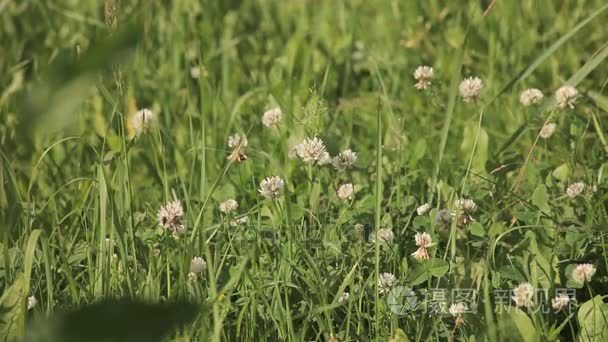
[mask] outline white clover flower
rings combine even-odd
[[[139,135],[147,131],[151,128],[153,124],[155,119],[153,111],[149,109],[141,109],[132,116],[130,120],[131,127],[135,130],[135,135]]]
[[[465,324],[466,322],[462,316],[467,312],[468,308],[467,304],[462,302],[458,302],[460,303],[455,303],[450,306],[448,311],[454,318],[455,316],[455,328],[457,328]]]
[[[184,213],[183,208],[180,201],[176,200],[167,203],[163,206],[161,206],[158,212],[158,216],[159,224],[164,228],[169,230],[174,233],[180,234],[185,231],[182,221]]]
[[[228,138],[228,147],[232,149],[231,154],[226,158],[236,162],[240,162],[246,160],[247,158],[245,151],[248,144],[248,141],[245,135],[237,133]]]
[[[416,210],[417,214],[421,216],[426,214],[430,211],[431,207],[432,206],[428,203],[425,203],[425,204],[418,206]]]
[[[452,304],[449,308],[449,312],[452,316],[457,317],[462,315],[467,312],[468,308],[467,304],[462,302]]]
[[[460,199],[456,201],[456,205],[459,210],[466,213],[472,213],[476,211],[477,210],[477,206],[475,202],[471,199]]]
[[[578,264],[573,270],[571,276],[574,281],[578,283],[590,282],[593,276],[596,272],[596,267],[592,264],[586,263],[584,264]]]
[[[349,292],[343,292],[341,296],[338,298],[338,302],[340,303],[343,303],[349,300],[350,295]]]
[[[586,187],[585,183],[581,182],[577,182],[572,184],[567,188],[566,192],[568,197],[573,198],[575,198],[581,195],[582,195],[586,188]]]
[[[456,206],[458,210],[457,215],[457,223],[459,227],[467,227],[470,223],[475,221],[472,215],[477,209],[476,203],[471,199],[460,199],[456,201]]]
[[[279,107],[275,107],[273,108],[268,110],[263,113],[262,120],[263,125],[269,128],[278,125],[279,123],[282,119],[282,112],[280,108]]]
[[[349,183],[345,183],[345,184],[340,185],[337,191],[337,194],[340,199],[345,200],[352,200],[353,196],[354,190],[353,184]]]
[[[330,161],[331,160],[324,144],[322,140],[316,137],[312,138],[307,138],[305,139],[295,147],[296,154],[303,161],[307,163],[317,164],[321,165]]]
[[[477,77],[470,77],[465,79],[460,83],[459,87],[459,91],[462,98],[464,102],[473,102],[478,100],[481,91],[484,86],[482,80]]]
[[[233,219],[230,221],[230,225],[234,227],[241,225],[247,224],[249,222],[249,218],[246,216],[242,216]]]
[[[382,228],[377,231],[378,240],[379,242],[385,244],[392,244],[394,239],[394,234],[392,230],[388,228]]]
[[[332,160],[331,157],[328,152],[324,152],[317,162],[317,165],[321,165],[320,166],[329,164],[331,161]]]
[[[421,261],[430,259],[430,255],[428,250],[427,248],[419,247],[415,252],[411,254],[415,259]]]
[[[415,236],[415,243],[419,248],[415,252],[411,254],[415,259],[420,261],[422,260],[426,260],[430,259],[430,255],[427,249],[433,245],[431,235],[425,232],[424,232],[422,233],[417,233]]]
[[[277,176],[271,176],[273,177],[268,177],[263,180],[260,184],[260,188],[259,190],[260,194],[266,198],[271,199],[275,199],[279,197],[282,190],[285,184],[283,179]]]
[[[544,96],[542,92],[538,89],[534,88],[530,88],[523,91],[520,96],[520,102],[523,106],[527,107],[535,104],[539,104],[543,99]]]
[[[569,85],[565,85],[556,90],[555,97],[556,101],[559,108],[566,108],[564,107],[574,108],[578,96],[578,92],[575,87]]]
[[[360,223],[356,223],[358,224],[355,224],[353,228],[354,228],[355,231],[359,233],[363,233],[365,228],[366,227],[362,224]]]
[[[200,67],[196,66],[194,66],[190,68],[190,74],[193,79],[197,79],[199,78],[201,74],[201,70]]]
[[[232,149],[242,147],[247,147],[248,145],[248,141],[244,134],[237,133],[228,137],[228,147]]]
[[[415,87],[419,90],[423,90],[428,88],[431,84],[431,82],[434,77],[434,71],[432,67],[426,66],[420,66],[416,68],[414,73],[414,77],[417,81]]]
[[[198,278],[198,274],[193,272],[189,272],[187,276],[188,276],[188,280],[192,282],[195,282]]]
[[[416,233],[415,238],[415,244],[420,247],[424,248],[428,248],[432,246],[433,245],[432,241],[432,237],[428,233],[424,232],[420,233]]]
[[[28,297],[27,302],[27,310],[31,310],[32,309],[36,306],[38,302],[36,298],[32,295],[33,296]]]
[[[534,287],[529,283],[522,283],[512,290],[512,299],[517,307],[524,307],[528,308],[534,305],[533,300],[535,292]]]
[[[378,282],[378,292],[380,295],[384,295],[389,293],[395,285],[397,281],[396,277],[391,273],[382,273],[379,275]]]
[[[556,311],[560,311],[569,305],[570,301],[570,297],[566,294],[562,293],[553,298],[551,302],[552,304],[552,308]]]
[[[541,129],[539,135],[541,138],[546,139],[550,138],[553,134],[555,130],[556,126],[556,124],[554,123],[546,123]]]
[[[597,186],[595,185],[588,185],[585,191],[587,196],[591,196],[595,194],[597,191]]]
[[[238,203],[236,200],[232,199],[228,199],[228,200],[221,202],[219,206],[220,211],[225,213],[229,213],[235,211],[238,207]]]
[[[336,156],[332,159],[332,164],[338,171],[342,172],[352,167],[355,162],[356,162],[358,158],[356,153],[349,149],[348,149],[341,152]]]
[[[201,257],[196,256],[191,260],[190,271],[191,272],[197,274],[201,273],[206,270],[207,266],[207,264],[205,260]]]

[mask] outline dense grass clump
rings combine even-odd
[[[95,340],[306,341],[512,340],[534,341],[557,340],[608,341],[608,254],[607,113],[608,5],[601,1],[360,1],[182,0],[0,1],[0,289],[0,333],[6,340],[75,341]]]

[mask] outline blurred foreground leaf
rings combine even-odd
[[[21,131],[28,136],[41,131],[47,132],[59,129],[64,125],[73,121],[73,113],[78,107],[91,93],[94,87],[98,73],[104,70],[111,74],[111,67],[117,63],[124,61],[126,56],[133,50],[141,35],[141,25],[136,21],[126,24],[123,29],[92,45],[90,49],[79,56],[67,55],[61,57],[49,67],[42,77],[42,81],[28,87],[28,91],[24,92],[21,107],[19,121]]]
[[[186,302],[178,302],[154,304],[125,300],[106,300],[68,312],[59,314],[50,321],[28,330],[27,341],[55,341],[60,342],[83,341],[161,341],[177,329],[193,321],[199,312],[199,305]]]
[[[9,288],[5,291],[0,299],[0,338],[4,341],[20,341],[23,339],[24,331],[24,314],[23,316],[26,287],[26,283],[23,275],[21,273]]]
[[[505,341],[518,341],[535,342],[539,341],[539,336],[531,319],[525,312],[517,308],[507,308],[503,307],[500,311],[498,316],[499,318],[501,332]]]
[[[580,328],[578,339],[580,341],[608,341],[608,305],[602,301],[602,296],[597,295],[593,299],[583,303],[579,309],[577,317]]]

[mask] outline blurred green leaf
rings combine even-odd
[[[578,337],[579,341],[608,341],[608,306],[602,301],[602,296],[598,295],[592,299],[582,304],[578,311],[577,318],[580,329]]]
[[[509,312],[504,313],[504,312],[499,315],[499,319],[501,331],[504,341],[518,341],[533,342],[540,341],[537,331],[529,316],[518,308],[504,308],[501,310]]]
[[[555,178],[560,181],[564,181],[568,179],[570,175],[570,169],[568,165],[566,164],[562,164],[555,169],[552,174],[554,178]]]
[[[474,222],[476,223],[471,224],[470,229],[471,234],[475,236],[482,237],[486,236],[485,235],[485,231],[483,227],[479,222]]]
[[[420,284],[426,281],[432,277],[440,277],[447,273],[449,266],[447,262],[441,259],[434,258],[429,260],[424,261],[416,265],[413,271],[412,282],[411,284],[412,286]]]
[[[28,329],[28,341],[35,341],[77,342],[82,341],[137,341],[148,342],[161,341],[177,329],[193,321],[199,313],[199,305],[187,302],[178,302],[155,304],[134,301],[126,300],[106,300],[71,311],[62,314],[58,314],[49,321],[43,322],[38,326]]]
[[[550,211],[550,207],[548,203],[548,197],[547,190],[546,186],[541,184],[541,185],[537,186],[537,187],[532,195],[531,199],[533,204],[538,207],[541,211],[546,212]]]
[[[95,84],[97,72],[105,69],[110,72],[110,67],[116,63],[124,61],[126,55],[135,47],[141,36],[141,25],[136,21],[124,25],[122,29],[102,40],[93,44],[91,48],[80,56],[67,55],[61,56],[53,63],[42,77],[42,81],[36,84],[23,94],[22,107],[19,120],[21,132],[30,137],[32,133],[45,132],[60,128],[65,124],[73,122],[73,113],[87,96],[91,94]]]
[[[24,315],[26,291],[27,285],[23,274],[19,274],[11,286],[5,291],[0,299],[0,335],[4,341],[22,341],[24,334]]]
[[[478,174],[485,174],[485,167],[488,157],[488,146],[489,138],[487,133],[483,127],[479,127],[479,131],[476,137],[477,123],[471,122],[465,126],[461,148],[461,152],[468,159],[470,158],[470,154],[475,146],[475,154],[472,161],[471,170],[472,171]]]

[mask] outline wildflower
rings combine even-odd
[[[459,303],[455,303],[450,306],[449,308],[449,312],[452,316],[456,317],[465,313],[467,313],[466,312],[468,308],[466,303],[460,302]]]
[[[544,96],[542,92],[538,89],[534,88],[530,88],[523,91],[520,96],[520,102],[523,106],[527,107],[541,102]]]
[[[464,315],[468,309],[468,307],[466,303],[460,302],[459,303],[455,303],[450,306],[448,311],[454,318],[455,316],[455,327],[457,328],[465,324],[466,322],[463,317],[463,313]]]
[[[452,221],[454,214],[447,209],[442,209],[437,212],[435,219],[435,223],[445,228],[445,227],[449,227]]]
[[[328,152],[324,152],[319,160],[318,159],[317,165],[321,165],[320,166],[329,164],[331,161],[332,160]]]
[[[260,184],[259,192],[266,198],[271,199],[275,199],[279,197],[280,193],[283,188],[285,184],[282,178],[275,176],[265,178]]]
[[[555,97],[557,104],[559,108],[566,108],[564,107],[574,108],[578,95],[578,91],[572,86],[568,85],[564,85],[558,89],[555,93]]]
[[[470,223],[475,221],[471,214],[477,210],[477,206],[475,202],[471,199],[460,199],[456,201],[456,206],[458,210],[458,217],[457,215],[458,223],[457,221],[459,227],[467,227]]]
[[[198,277],[197,273],[191,272],[189,272],[187,276],[188,276],[188,280],[192,282],[196,281]]]
[[[275,107],[275,108],[270,109],[263,113],[262,120],[263,125],[270,128],[271,127],[278,125],[282,118],[282,112],[280,108],[279,107]]]
[[[595,185],[588,185],[585,190],[585,192],[587,196],[591,196],[597,192],[597,186]]]
[[[356,153],[349,149],[348,149],[341,152],[336,156],[332,160],[332,164],[338,171],[342,172],[352,167],[355,162],[356,162],[358,158]]]
[[[191,260],[190,271],[192,273],[198,274],[201,273],[206,270],[207,266],[207,264],[205,260],[201,257],[196,256]]]
[[[381,295],[388,294],[396,284],[396,277],[391,273],[382,273],[379,275],[378,282],[378,293]]]
[[[379,242],[385,244],[392,244],[394,239],[394,234],[392,230],[388,228],[382,228],[378,230],[377,235]]]
[[[27,302],[27,310],[30,310],[36,306],[38,302],[36,298],[32,295],[33,296],[28,297]]]
[[[547,123],[542,127],[540,132],[539,135],[541,138],[546,139],[550,138],[553,134],[555,130],[556,126],[556,124],[554,123]]]
[[[194,66],[190,68],[190,76],[194,79],[198,79],[202,76],[203,77],[207,77],[208,75],[207,69],[203,66]]]
[[[573,280],[578,283],[590,282],[593,276],[596,272],[596,267],[592,264],[586,263],[584,264],[578,264],[573,270],[571,275]]]
[[[149,130],[153,123],[154,119],[154,113],[149,109],[141,109],[132,116],[130,120],[131,126],[135,131],[136,135],[139,135]]]
[[[433,245],[431,236],[428,233],[424,232],[422,233],[417,233],[415,236],[415,243],[419,248],[411,255],[417,260],[426,260],[431,259],[427,249]]]
[[[575,198],[579,196],[585,191],[586,187],[586,185],[582,182],[577,182],[575,183],[574,183],[569,186],[568,187],[566,191],[568,197],[573,198]]]
[[[229,199],[225,201],[221,203],[220,202],[219,208],[221,212],[228,213],[235,211],[238,207],[238,203],[236,200],[232,199]]]
[[[431,81],[434,77],[434,71],[432,67],[426,66],[420,66],[418,67],[417,67],[414,73],[414,78],[418,81],[415,86],[417,89],[422,90],[426,89],[431,85]]]
[[[338,302],[341,303],[348,301],[350,296],[349,292],[343,292],[341,296],[338,298]]]
[[[481,91],[483,87],[483,81],[477,77],[470,77],[465,79],[460,83],[459,87],[459,91],[462,98],[464,102],[468,102],[477,101],[479,97]]]
[[[337,191],[337,194],[340,199],[345,200],[352,200],[353,196],[354,188],[352,184],[350,183],[341,184]]]
[[[158,214],[159,223],[163,228],[167,229],[173,233],[178,235],[182,234],[185,230],[184,226],[182,223],[183,213],[184,215],[182,204],[177,200],[167,203],[159,209]]]
[[[358,223],[354,225],[354,229],[357,233],[361,233],[360,234],[364,232],[364,228],[365,228],[363,224],[359,223]]]
[[[570,304],[570,298],[567,294],[561,293],[556,296],[556,297],[552,299],[551,304],[552,302],[552,308],[556,311],[560,311]]]
[[[322,140],[316,137],[312,138],[307,138],[295,147],[295,150],[298,157],[301,158],[304,162],[321,165],[328,163],[331,159]]]
[[[429,203],[426,203],[422,205],[418,207],[417,206],[416,212],[417,210],[417,214],[421,216],[424,215],[430,211],[431,207]]]
[[[533,301],[534,293],[534,287],[529,283],[522,283],[512,290],[512,299],[515,303],[517,307],[526,307],[528,308],[534,305]]]
[[[234,227],[245,224],[247,224],[249,221],[247,216],[243,216],[232,219],[230,222],[230,225]]]
[[[228,159],[236,162],[240,162],[248,159],[245,153],[245,150],[248,144],[247,138],[243,134],[236,133],[228,138],[228,147],[233,150],[227,158]]]

